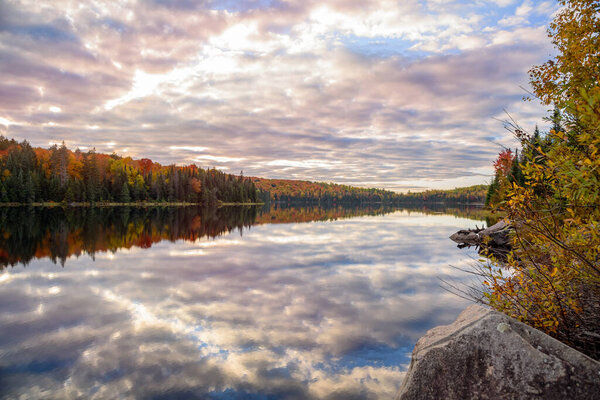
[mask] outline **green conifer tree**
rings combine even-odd
[[[7,191],[4,185],[0,182],[0,202],[9,202]]]
[[[64,195],[63,202],[67,203],[71,203],[75,201],[75,194],[73,189],[73,185],[69,184],[68,184]]]
[[[129,203],[131,200],[129,188],[127,182],[124,182],[119,196],[119,202],[125,203]]]
[[[23,198],[24,202],[29,203],[31,203],[35,201],[35,189],[33,181],[31,174],[28,174],[27,178],[25,180],[23,188]]]

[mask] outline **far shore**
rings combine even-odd
[[[72,202],[68,203],[64,202],[36,202],[28,203],[8,202],[6,203],[0,203],[0,207],[72,207],[118,207],[122,206],[139,207],[175,207],[198,206],[215,206],[219,207],[228,206],[253,206],[264,205],[264,203],[248,202],[241,203],[227,202],[220,202],[213,205],[209,205],[201,203],[183,202],[111,202]]]

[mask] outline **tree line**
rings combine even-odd
[[[42,203],[46,202],[91,203],[181,202],[206,204],[227,203],[278,203],[319,205],[329,207],[342,204],[358,206],[379,203],[390,205],[415,205],[436,203],[453,204],[474,204],[483,202],[487,186],[482,185],[448,190],[432,190],[404,194],[376,188],[362,188],[338,184],[297,180],[249,178],[224,173],[215,169],[203,169],[194,165],[184,166],[164,166],[146,158],[136,160],[114,154],[97,153],[93,150],[85,152],[79,150],[71,151],[64,145],[54,145],[47,149],[34,148],[26,141],[18,142],[0,135],[0,203]]]
[[[0,202],[24,203],[47,202],[84,203],[109,202],[123,203],[144,202],[178,202],[212,204],[223,202],[241,203],[258,202],[260,198],[258,191],[251,179],[224,173],[213,168],[205,170],[194,165],[184,166],[163,166],[146,158],[138,160],[113,154],[97,153],[93,150],[85,152],[79,150],[71,151],[64,145],[54,145],[48,149],[34,148],[26,141],[20,142],[0,136]]]
[[[482,205],[484,201],[488,186],[483,184],[446,190],[428,190],[421,192],[407,193],[398,195],[399,201],[402,203],[413,204],[432,204],[463,205]]]
[[[266,203],[272,202],[277,203],[302,204],[319,204],[325,206],[331,206],[337,204],[357,205],[379,203],[387,205],[417,205],[437,203],[454,204],[483,204],[488,185],[479,185],[449,190],[428,190],[423,192],[405,193],[398,193],[387,190],[372,188],[363,188],[339,184],[298,180],[251,178],[261,193],[261,200]]]

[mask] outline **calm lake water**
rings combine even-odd
[[[468,302],[442,289],[440,278],[465,283],[471,276],[452,267],[469,267],[477,252],[458,248],[447,237],[457,230],[483,223],[463,210],[460,215],[383,209],[286,209],[226,208],[215,211],[190,208],[166,209],[34,209],[0,208],[0,398],[81,398],[322,399],[358,399],[393,398],[410,361],[410,354],[418,338],[433,326],[452,322]]]

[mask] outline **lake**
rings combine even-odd
[[[451,323],[469,302],[443,289],[442,279],[466,285],[473,276],[456,268],[470,268],[477,251],[457,248],[447,237],[457,230],[483,223],[473,210],[412,211],[382,208],[223,208],[216,210],[192,208],[135,208],[115,207],[70,209],[0,208],[0,391],[2,398],[287,399],[392,399],[407,369],[414,344],[427,330],[437,325]]]

